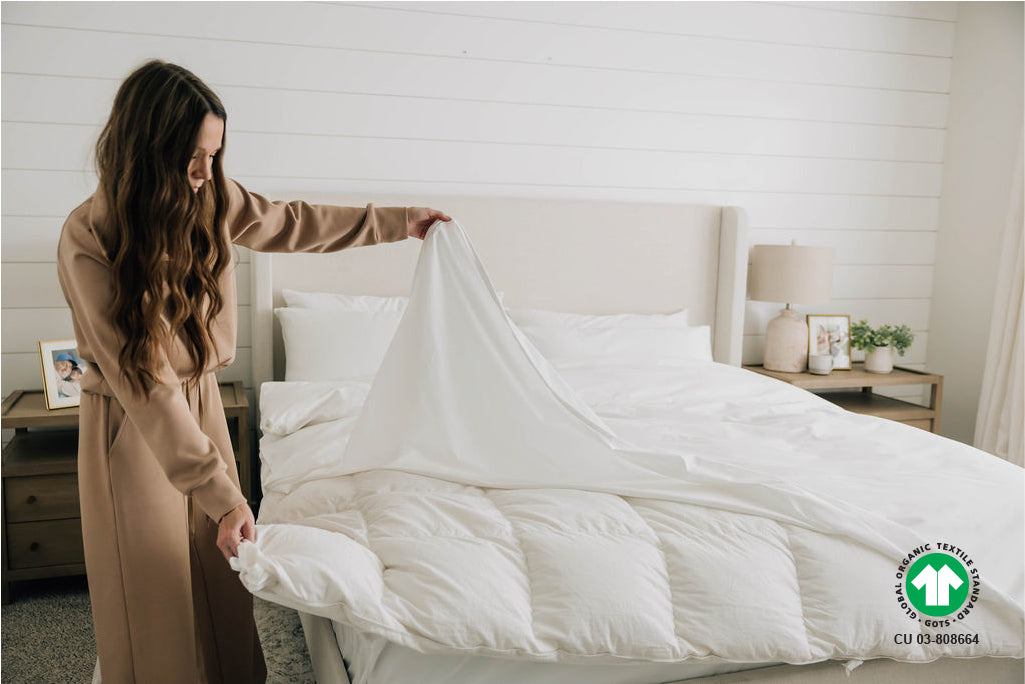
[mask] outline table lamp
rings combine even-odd
[[[785,372],[802,372],[807,367],[808,351],[808,327],[804,317],[795,312],[791,304],[822,304],[830,301],[834,251],[832,247],[797,246],[796,240],[790,245],[757,245],[753,246],[749,277],[749,295],[752,300],[787,303],[781,313],[769,322],[766,330],[763,367],[769,370]]]

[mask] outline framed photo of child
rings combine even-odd
[[[80,378],[89,371],[89,365],[77,354],[77,340],[69,340],[39,341],[38,344],[43,378],[44,394],[48,409],[66,408],[80,405],[81,387]]]
[[[849,315],[826,315],[808,314],[807,321],[809,332],[809,355],[830,355],[833,359],[833,369],[851,370],[851,360],[850,333],[851,328]]]

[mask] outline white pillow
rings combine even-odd
[[[370,377],[376,374],[403,315],[403,311],[349,311],[338,309],[324,309],[279,307],[274,310],[282,328],[286,360],[285,381],[328,381]]]
[[[368,379],[358,380],[324,381],[263,382],[260,393],[260,429],[263,434],[286,436],[308,425],[314,425],[357,415],[365,402],[372,382]]]
[[[684,328],[688,326],[688,314],[686,309],[670,314],[635,314],[625,313],[621,314],[599,315],[566,313],[537,309],[510,308],[506,310],[518,326],[529,326],[548,325],[589,330],[627,328]]]
[[[388,297],[365,295],[354,295],[337,293],[297,291],[283,288],[282,293],[287,307],[343,310],[352,311],[381,312],[404,312],[408,302],[408,296],[392,296]],[[500,302],[503,297],[503,292],[497,292]]]
[[[286,289],[282,289],[282,294],[287,307],[326,309],[337,309],[351,311],[380,312],[403,312],[408,302],[408,297],[402,296],[385,297],[365,295],[353,295],[336,293],[316,292],[308,292]]]
[[[603,316],[572,314],[535,310],[510,309],[509,316],[545,357],[554,362],[587,361],[664,365],[676,365],[697,361],[708,362],[712,361],[710,326],[687,326],[686,311],[666,315],[620,314]]]

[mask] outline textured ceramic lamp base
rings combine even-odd
[[[766,334],[763,367],[768,370],[784,372],[802,372],[807,368],[808,348],[808,327],[803,317],[799,315],[792,309],[782,309],[779,315],[768,323]]]

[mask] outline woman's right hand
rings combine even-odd
[[[256,542],[256,535],[255,518],[248,504],[242,503],[223,516],[219,522],[217,544],[227,560],[238,555],[238,547],[243,539]]]
[[[441,211],[429,208],[413,207],[407,208],[407,231],[409,236],[424,239],[429,228],[435,221],[440,220],[447,222],[453,220],[448,215]]]

